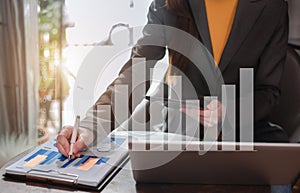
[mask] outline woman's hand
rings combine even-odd
[[[223,105],[217,100],[213,100],[207,105],[206,109],[201,109],[190,106],[181,108],[181,111],[193,118],[200,121],[200,123],[206,127],[212,127],[217,125],[222,119],[222,111]],[[187,109],[188,107],[188,111]]]
[[[80,128],[79,129],[77,139],[73,147],[73,154],[71,158],[72,159],[74,159],[76,157],[80,157],[80,151],[84,150],[88,145],[92,143],[93,137],[92,132],[86,129]],[[67,158],[70,150],[70,142],[72,135],[74,127],[72,126],[64,126],[62,130],[57,137],[56,146],[63,156],[64,154]]]

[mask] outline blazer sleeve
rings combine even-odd
[[[287,3],[283,1],[282,5],[281,12],[279,16],[279,20],[275,30],[271,37],[269,42],[262,53],[260,60],[259,66],[255,71],[255,83],[254,106],[254,114],[255,122],[257,122],[270,119],[268,118],[274,105],[278,103],[278,100],[280,96],[280,91],[279,86],[283,69],[285,62],[286,55],[288,42],[288,14]]]
[[[124,93],[118,92],[118,95],[130,95],[133,89],[131,84],[132,76],[132,62],[133,58],[146,58],[146,72],[149,72],[149,69],[154,67],[156,62],[164,57],[166,47],[161,45],[165,45],[165,38],[164,31],[162,27],[158,27],[155,25],[163,25],[163,12],[164,6],[158,4],[152,3],[149,8],[148,14],[147,16],[148,20],[147,24],[143,27],[143,37],[137,41],[137,43],[132,49],[131,56],[129,60],[125,64],[122,68],[117,78],[108,86],[106,90],[99,98],[96,102],[93,107],[90,108],[86,114],[86,116],[81,122],[81,127],[89,129],[92,129],[96,127],[101,127],[100,130],[105,133],[97,133],[97,136],[105,136],[112,130],[118,127],[122,122],[126,121],[130,117],[118,117],[117,122],[115,119],[113,110],[115,105],[114,100],[114,96],[116,93],[116,85],[127,85],[130,93]],[[129,106],[129,110],[132,112],[138,104],[131,104],[131,96],[128,102]],[[143,99],[146,93],[139,93],[139,103]],[[108,112],[108,109],[104,107],[106,105],[111,106],[111,112]],[[149,73],[146,73],[146,80],[149,80]],[[149,87],[149,84],[146,84],[146,91]],[[110,127],[110,130],[106,129]],[[161,46],[154,46],[159,45]]]

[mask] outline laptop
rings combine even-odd
[[[200,184],[223,184],[246,185],[292,184],[296,182],[299,176],[300,170],[300,144],[266,143],[242,143],[220,142],[210,142],[190,141],[187,143],[183,141],[172,141],[167,144],[157,140],[147,142],[144,140],[132,140],[129,145],[130,149],[129,151],[134,177],[137,183],[177,183]]]

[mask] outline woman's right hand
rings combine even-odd
[[[185,113],[189,116],[196,120],[199,120],[202,125],[209,128],[215,126],[222,121],[222,109],[224,109],[222,103],[217,100],[213,100],[207,105],[205,109],[198,108],[192,107],[188,107],[189,109],[188,111],[186,106],[180,109],[181,112]]]
[[[73,153],[71,159],[73,159],[76,157],[80,157],[80,152],[84,150],[93,140],[93,136],[91,131],[87,130],[88,129],[79,128],[79,130],[76,141],[73,146]],[[70,142],[72,135],[74,127],[72,126],[64,126],[62,130],[58,135],[57,137],[56,146],[61,153],[63,155],[67,158],[70,150]]]

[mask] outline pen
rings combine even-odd
[[[79,128],[80,116],[77,116],[75,120],[75,122],[73,132],[71,137],[70,146],[70,150],[68,155],[68,159],[70,160],[73,154],[73,146],[76,141],[77,137],[77,133]]]

